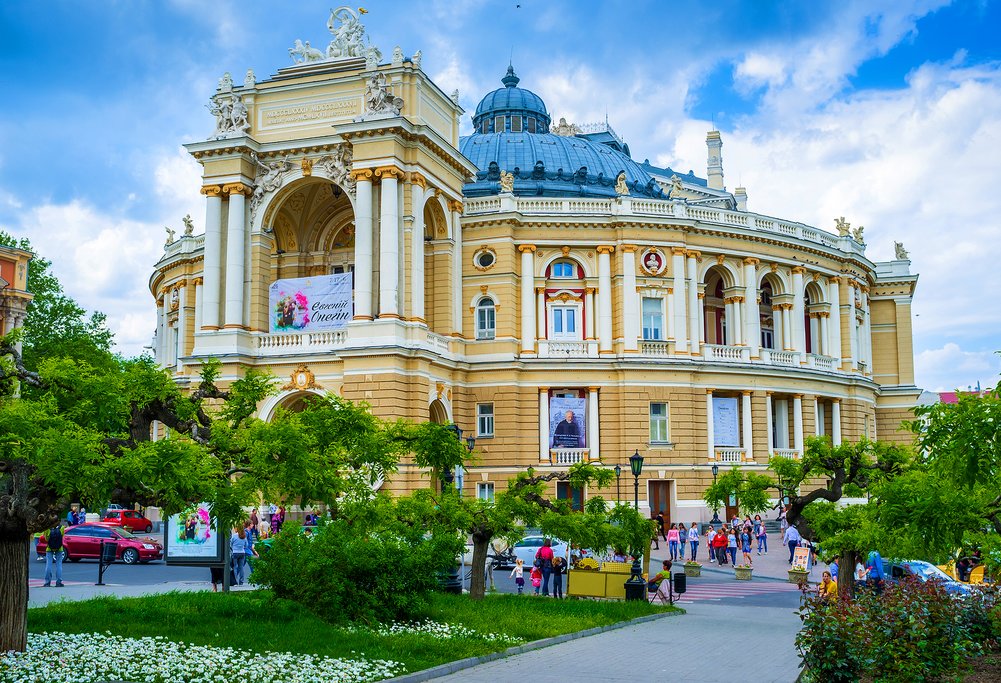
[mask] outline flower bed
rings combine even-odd
[[[0,653],[0,683],[83,683],[112,680],[144,681],[148,683],[163,683],[179,681],[191,683],[349,683],[380,680],[404,673],[406,667],[401,662],[379,659],[365,659],[363,652],[352,658],[334,658],[279,652],[255,652],[230,648],[200,646],[178,642],[162,637],[128,638],[106,634],[29,633],[26,653]]]
[[[478,640],[505,645],[514,645],[522,643],[522,639],[502,634],[490,633],[482,633],[458,624],[439,623],[429,620],[410,623],[393,622],[387,625],[381,625],[375,628],[370,628],[358,626],[344,629],[350,632],[368,631],[380,636],[411,635],[424,635],[440,640],[463,639]]]

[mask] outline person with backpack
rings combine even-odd
[[[552,567],[553,591],[553,598],[559,599],[563,599],[563,577],[567,566],[565,560],[561,557],[557,556],[553,558]]]
[[[46,551],[45,555],[46,559],[46,565],[44,581],[44,587],[50,587],[54,572],[56,583],[56,587],[63,587],[62,574],[62,565],[65,554],[65,550],[63,544],[63,536],[60,525],[58,523],[48,531]]]
[[[542,596],[549,596],[549,582],[553,569],[553,562],[554,554],[551,545],[551,540],[547,538],[537,552],[535,558],[535,566],[540,569],[542,580]]]

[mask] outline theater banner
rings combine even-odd
[[[714,446],[727,447],[740,447],[740,439],[737,398],[721,397],[713,397],[713,418]]]
[[[269,332],[303,332],[344,330],[352,317],[352,273],[278,280],[269,287]]]
[[[550,401],[550,448],[586,448],[586,398],[552,397]]]

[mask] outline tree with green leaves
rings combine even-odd
[[[734,466],[730,471],[726,472],[707,488],[702,497],[710,509],[717,510],[724,507],[731,497],[735,500],[739,510],[750,515],[761,513],[772,507],[768,492],[775,484],[771,477]]]

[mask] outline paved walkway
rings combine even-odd
[[[211,582],[169,582],[145,585],[126,585],[109,583],[104,586],[97,586],[93,584],[67,582],[64,587],[47,587],[33,585],[29,585],[29,607],[41,607],[51,602],[88,600],[99,596],[124,597],[133,597],[174,592],[211,591]],[[253,590],[253,585],[233,586],[232,591]]]
[[[452,683],[496,683],[500,681],[528,680],[545,681],[554,680],[593,681],[597,683],[649,681],[698,681],[702,683],[732,683],[736,680],[758,683],[793,683],[799,674],[799,662],[793,642],[801,621],[791,609],[766,607],[738,608],[701,602],[685,604],[688,615],[661,619],[575,640],[481,665],[433,680]],[[726,643],[739,643],[743,655],[736,665],[732,659],[723,664],[714,649]]]

